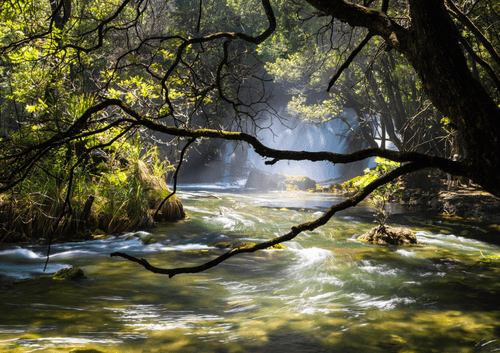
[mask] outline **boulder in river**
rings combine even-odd
[[[86,277],[84,274],[83,270],[80,268],[77,267],[73,268],[68,268],[62,269],[58,271],[54,274],[52,278],[54,279],[61,280],[76,280],[85,279]]]
[[[356,239],[364,242],[376,244],[391,245],[404,245],[417,244],[417,240],[415,235],[409,228],[401,227],[393,227],[385,225],[380,225],[373,228]]]

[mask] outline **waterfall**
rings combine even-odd
[[[243,185],[250,170],[255,169],[268,174],[281,174],[293,176],[306,176],[320,183],[337,179],[346,180],[363,173],[364,169],[369,166],[370,160],[344,165],[335,164],[328,162],[294,161],[279,161],[273,165],[265,165],[266,159],[255,153],[252,147],[244,143],[232,141],[222,141],[209,146],[199,147],[189,155],[188,161],[185,165],[180,180],[185,183],[215,183],[223,185]],[[352,109],[344,109],[341,115],[341,119],[332,119],[324,123],[316,124],[288,116],[286,124],[274,121],[269,128],[260,130],[256,134],[258,139],[266,146],[276,149],[284,150],[317,152],[324,151],[339,153],[351,152],[345,138],[348,123],[350,128],[356,130],[358,126],[356,112]]]
[[[333,119],[324,123],[318,124],[297,120],[293,122],[293,129],[278,123],[273,125],[271,129],[261,130],[257,135],[263,144],[272,148],[284,150],[317,152],[324,151],[339,153],[345,152],[346,148],[345,138],[342,136],[346,130],[346,124],[340,119]],[[307,176],[318,182],[345,178],[353,173],[349,168],[351,166],[341,166],[328,162],[294,161],[279,161],[273,165],[265,165],[266,160],[257,154],[251,149],[248,154],[248,158],[249,168],[254,168],[269,174],[275,174],[277,173],[294,176]],[[342,115],[343,120],[347,121],[354,129],[357,125],[356,114],[353,109],[345,109]],[[360,167],[358,173],[367,167],[368,161],[364,161]]]

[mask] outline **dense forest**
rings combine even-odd
[[[201,271],[241,252],[253,252],[294,238],[300,233],[326,224],[337,211],[355,206],[382,185],[409,173],[430,167],[469,178],[493,194],[500,197],[500,136],[500,56],[498,52],[500,5],[497,1],[411,0],[329,0],[286,1],[151,0],[97,1],[79,0],[0,1],[0,219],[2,240],[17,237],[30,241],[33,234],[61,239],[70,231],[79,231],[89,238],[88,227],[108,233],[150,226],[154,221],[184,218],[182,206],[166,187],[165,176],[174,176],[190,148],[216,148],[221,141],[234,141],[251,146],[269,165],[293,160],[326,161],[337,164],[347,164],[378,156],[401,163],[400,167],[378,177],[352,197],[332,207],[316,220],[293,227],[288,233],[252,247],[232,251],[203,266],[189,268],[161,270],[142,260],[129,257],[155,273],[174,274]],[[275,105],[277,100],[286,104],[288,113],[316,125],[339,119],[347,147],[345,153],[279,150],[263,145],[256,133],[288,122]],[[355,110],[355,119],[347,119],[344,110]],[[455,153],[464,157],[459,162],[450,159]]]

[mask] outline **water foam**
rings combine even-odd
[[[42,256],[32,251],[33,250],[25,249],[20,247],[16,247],[14,248],[1,251],[0,252],[0,256],[4,256],[9,258],[12,259],[34,259],[41,258]]]

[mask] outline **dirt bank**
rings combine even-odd
[[[393,200],[411,208],[422,208],[429,210],[465,218],[474,218],[494,223],[500,223],[500,198],[496,197],[485,191],[477,185],[473,184],[468,185],[468,180],[464,180],[455,188],[448,190],[445,173],[433,171],[421,171],[401,177],[402,193],[401,198]]]

